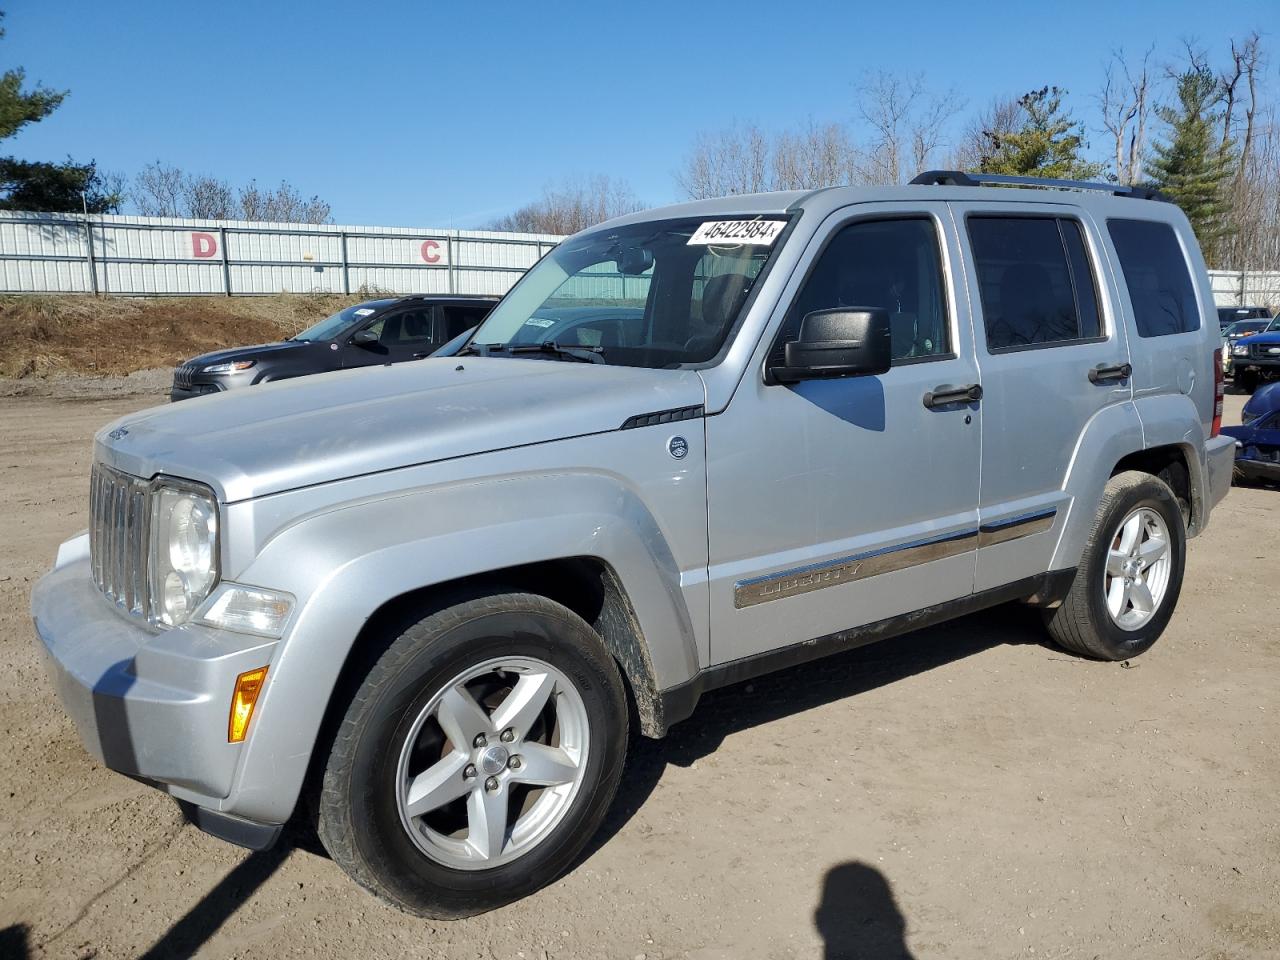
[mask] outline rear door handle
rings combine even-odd
[[[924,405],[929,409],[955,404],[979,402],[984,394],[980,384],[975,383],[961,386],[949,385],[941,385],[926,393],[923,399]]]
[[[1132,370],[1131,363],[1126,363],[1110,365],[1106,364],[1100,364],[1089,370],[1088,377],[1093,384],[1126,380],[1131,376]]]

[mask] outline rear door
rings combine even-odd
[[[1131,385],[1127,337],[1118,304],[1109,295],[1098,226],[1079,209],[1070,205],[996,202],[952,204],[970,272],[967,277],[983,391],[983,418],[979,540],[975,588],[978,592],[1047,572],[1071,503],[1064,486],[1078,442],[1092,418],[1107,406],[1131,400]]]

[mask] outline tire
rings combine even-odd
[[[1046,625],[1053,640],[1068,651],[1097,659],[1117,661],[1136,657],[1151,647],[1165,630],[1177,603],[1184,573],[1186,537],[1183,515],[1172,489],[1159,478],[1137,471],[1126,471],[1111,478],[1105,487],[1096,518],[1069,593],[1059,607],[1045,612]],[[1131,557],[1125,532],[1137,530]],[[1147,560],[1146,566],[1124,568],[1121,555],[1128,562]],[[1113,614],[1110,604],[1118,597],[1119,616]],[[1165,552],[1157,554],[1157,540],[1165,540]],[[1132,586],[1124,574],[1133,571]]]
[[[1255,372],[1245,372],[1237,373],[1234,378],[1237,387],[1245,392],[1252,395],[1256,390],[1259,384],[1259,375]]]
[[[567,608],[543,597],[515,592],[471,598],[425,617],[394,638],[363,679],[336,730],[320,788],[317,830],[324,847],[344,871],[374,895],[409,913],[443,920],[475,915],[529,895],[566,871],[598,828],[617,790],[626,754],[628,719],[626,694],[618,668],[591,627]],[[485,740],[458,745],[474,726]],[[527,781],[541,777],[548,785],[534,786]]]

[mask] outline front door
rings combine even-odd
[[[377,332],[378,340],[370,343],[347,342],[343,348],[343,367],[353,367],[396,363],[426,357],[434,348],[432,327],[434,307],[422,304],[411,308],[387,313],[374,319],[365,329]]]
[[[960,399],[963,390],[979,383],[966,301],[957,295],[958,253],[944,203],[910,204],[862,204],[832,216],[829,229],[819,229],[809,268],[792,278],[756,359],[779,355],[808,312],[843,306],[880,307],[890,312],[895,365],[882,376],[812,381],[795,385],[767,385],[756,362],[723,412],[706,418],[708,472],[711,662],[725,663],[967,596],[974,587],[982,403]]]
[[[1129,354],[1119,307],[1099,281],[1106,263],[1097,226],[1076,208],[1052,203],[992,203],[952,204],[962,242],[974,267],[969,276],[984,396],[980,534],[976,588],[983,591],[1048,571],[1072,501],[1067,491],[1068,474],[1089,423],[1107,407],[1127,403],[1131,397]],[[1123,422],[1136,424],[1136,414]]]

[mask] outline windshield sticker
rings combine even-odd
[[[755,245],[772,245],[785,226],[785,221],[771,220],[735,220],[733,221],[711,221],[702,223],[688,240],[688,245],[748,244]]]
[[[542,328],[548,328],[554,325],[555,321],[548,319],[535,317],[531,317],[523,323],[526,326],[532,326]]]
[[[354,317],[362,317],[370,315],[376,312],[374,309],[368,308],[357,309],[354,313]]]

